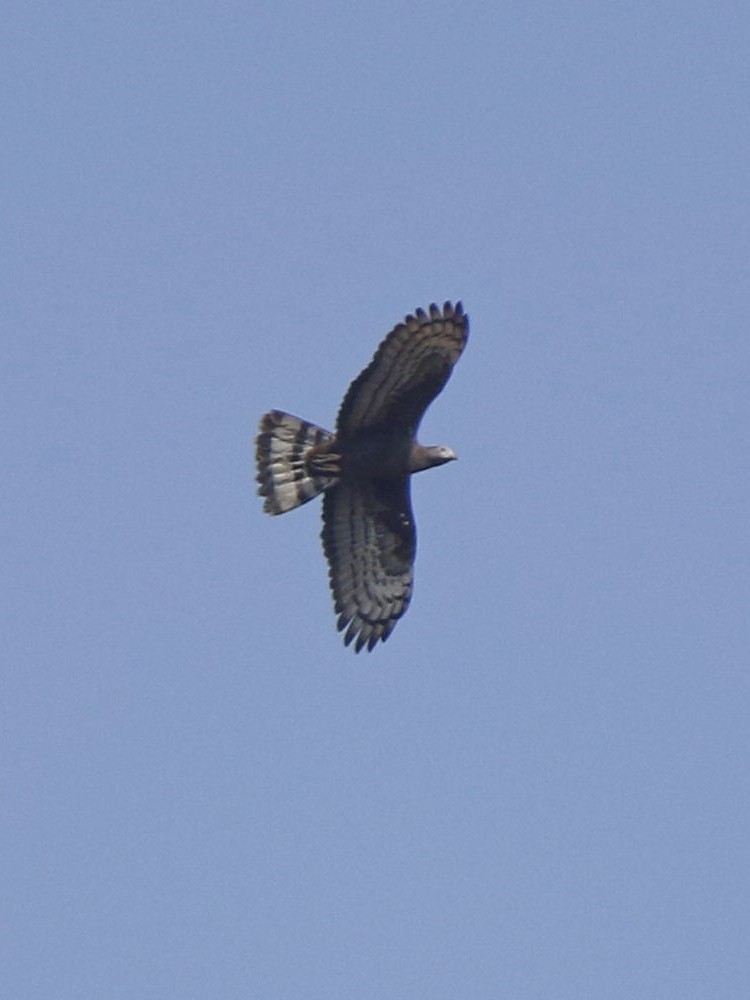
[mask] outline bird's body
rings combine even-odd
[[[383,340],[369,366],[352,382],[339,411],[335,434],[277,409],[264,415],[256,441],[259,493],[265,497],[264,509],[271,514],[283,513],[323,493],[323,545],[329,564],[329,574],[340,630],[346,629],[345,643],[354,642],[356,651],[386,640],[411,601],[416,535],[410,501],[409,478],[412,473],[447,462],[457,457],[448,447],[420,445],[415,436],[425,409],[445,385],[468,337],[468,320],[460,302],[453,306],[447,302],[441,311],[435,304],[408,317]]]

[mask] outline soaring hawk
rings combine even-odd
[[[357,652],[386,640],[410,603],[417,536],[410,501],[410,474],[456,459],[454,452],[445,446],[424,446],[416,442],[417,428],[428,406],[444,387],[467,342],[468,320],[461,303],[446,302],[441,309],[433,303],[427,312],[419,309],[396,326],[380,344],[370,364],[352,383],[339,410],[335,434],[285,412],[273,410],[262,417],[256,443],[258,493],[265,498],[264,510],[272,515],[284,513],[323,493],[323,541],[339,630],[345,630],[344,644],[354,643]]]

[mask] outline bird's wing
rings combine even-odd
[[[337,435],[347,438],[367,428],[397,426],[413,435],[427,407],[443,388],[463,350],[468,336],[468,317],[464,314],[462,304],[446,302],[441,310],[436,304],[430,305],[428,313],[420,309],[396,326],[380,344],[371,362],[350,386],[339,411],[337,423]]]
[[[345,644],[354,641],[357,653],[365,646],[371,651],[378,641],[386,640],[409,605],[413,584],[413,569],[416,547],[416,533],[411,507],[408,477],[389,480],[344,480],[324,494],[322,540],[329,567],[329,576],[340,630],[346,629]]]

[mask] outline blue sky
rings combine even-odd
[[[93,4],[17,4],[4,22],[2,228],[3,674],[0,983],[4,997],[387,999],[746,998],[750,973],[748,434],[750,263],[748,15],[746,3],[557,3]],[[330,427],[345,389],[392,325],[417,306],[460,297],[472,318],[471,340],[450,384],[423,421],[422,440],[453,446],[461,461],[420,475],[413,488],[419,540],[414,603],[385,647],[357,658],[336,636],[315,504],[271,520],[254,494],[253,435],[262,411],[278,406]]]

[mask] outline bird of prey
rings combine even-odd
[[[345,630],[344,644],[369,651],[390,635],[412,598],[416,534],[410,499],[410,474],[456,459],[454,452],[445,446],[423,446],[416,441],[417,429],[428,406],[444,387],[465,346],[468,335],[468,320],[461,303],[446,302],[442,308],[432,304],[427,311],[418,308],[385,337],[370,363],[351,384],[339,410],[335,434],[277,409],[263,415],[256,443],[258,493],[265,498],[264,511],[274,515],[284,513],[323,493],[323,541],[339,631]]]

